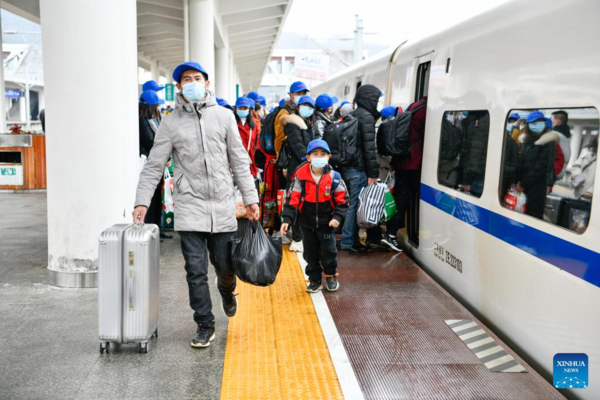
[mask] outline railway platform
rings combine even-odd
[[[185,273],[178,238],[163,241],[161,248],[161,292],[160,337],[152,339],[149,354],[139,354],[135,345],[114,346],[109,354],[99,354],[97,332],[97,289],[58,289],[45,285],[46,235],[45,194],[0,195],[1,231],[11,233],[0,242],[3,263],[0,267],[0,390],[0,398],[13,399],[163,398],[168,399],[479,399],[559,399],[563,396],[407,257],[390,253],[375,253],[360,256],[339,255],[341,289],[336,293],[322,292],[310,295],[304,291],[303,261],[294,253],[285,250],[283,263],[275,285],[267,288],[239,284],[238,314],[229,321],[217,307],[219,303],[214,285],[214,274],[210,281],[215,307],[217,338],[208,349],[193,349],[188,344],[195,330],[187,300]]]

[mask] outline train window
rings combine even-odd
[[[570,109],[510,110],[504,125],[504,145],[501,178],[499,189],[499,200],[503,206],[562,227],[578,233],[583,233],[587,228],[591,214],[591,205],[595,180],[596,162],[598,146],[599,114],[595,107]]]
[[[438,183],[451,188],[480,198],[483,191],[487,156],[490,120],[488,111],[484,110],[468,111],[451,111],[445,112],[442,121],[441,135],[438,166]]]

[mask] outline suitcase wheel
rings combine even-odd
[[[106,351],[107,355],[109,352],[109,342],[101,342],[100,345],[100,354],[104,353]]]
[[[148,342],[144,343],[140,343],[140,353],[148,354]]]

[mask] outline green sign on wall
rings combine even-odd
[[[17,175],[17,171],[16,168],[0,168],[0,175],[5,176],[15,176]]]
[[[170,83],[167,83],[165,86],[165,100],[168,101],[174,101],[174,85]]]

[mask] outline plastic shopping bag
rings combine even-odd
[[[388,190],[385,184],[379,184],[364,187],[361,191],[358,198],[359,202],[357,213],[357,224],[359,228],[368,229],[378,226],[384,212],[385,204],[385,194]]]
[[[525,213],[526,209],[526,205],[527,199],[526,195],[522,192],[520,193],[517,192],[513,186],[508,190],[504,200],[504,206],[509,209],[513,210],[520,213]]]
[[[385,200],[384,207],[384,211],[382,216],[382,220],[385,222],[386,221],[390,221],[396,214],[397,213],[397,209],[395,201],[393,196],[390,190],[389,189],[385,191],[384,202]]]
[[[244,282],[259,286],[268,286],[274,283],[282,261],[282,248],[281,237],[276,238],[272,238],[267,235],[258,221],[242,220],[238,220],[238,229],[235,235],[232,245],[232,262],[234,270],[238,278]]]
[[[168,168],[165,168],[164,176],[163,193],[163,209],[166,214],[172,213],[174,212],[173,187],[173,179],[170,173]]]

